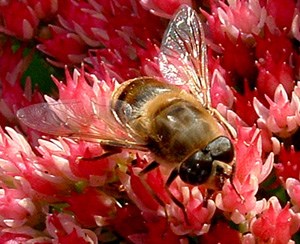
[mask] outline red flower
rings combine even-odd
[[[5,42],[1,43],[0,50],[1,50],[0,61],[1,68],[0,73],[1,80],[4,80],[8,82],[12,85],[16,84],[18,80],[22,76],[23,72],[27,69],[31,60],[33,53],[34,52],[30,52],[28,55],[24,56],[25,48],[26,50],[26,45],[21,45],[18,49],[14,51],[13,48],[13,44],[12,39],[8,38]]]
[[[222,58],[220,58],[220,62],[223,67],[227,70],[232,73],[232,77],[236,79],[240,77],[245,77],[252,80],[256,73],[255,60],[254,56],[250,47],[244,43],[240,36],[239,36],[234,44],[226,37],[224,41],[220,46],[223,54]]]
[[[82,193],[78,193],[72,192],[70,196],[61,197],[62,200],[70,205],[65,209],[71,211],[75,214],[77,220],[83,227],[87,227],[89,228],[94,227],[98,225],[102,226],[107,224],[109,219],[113,217],[115,212],[115,202],[113,198],[94,188],[85,188]],[[88,204],[89,208],[83,208],[82,203]]]
[[[70,154],[68,157],[69,162],[72,173],[78,177],[83,178],[94,181],[98,181],[98,184],[102,184],[99,182],[108,182],[109,178],[113,177],[113,174],[116,164],[117,163],[109,158],[105,158],[98,160],[90,160],[92,161],[81,160],[80,157],[91,159],[98,156],[103,154],[104,152],[98,144],[92,143],[88,144],[83,142],[78,143],[80,144],[69,142],[70,150]]]
[[[31,239],[31,236],[30,236],[23,234],[4,233],[0,236],[0,239],[1,243],[7,243],[13,241],[17,243],[19,242],[20,243],[25,242]]]
[[[36,32],[39,21],[35,13],[32,8],[28,6],[24,3],[16,0],[13,0],[1,6],[0,11],[0,16],[4,25],[0,27],[0,31],[8,35],[14,36],[21,39],[27,40],[32,39]]]
[[[68,32],[75,34],[75,33],[88,45],[94,47],[100,46],[102,41],[106,40],[107,41],[109,37],[107,32],[105,29],[108,27],[109,23],[105,17],[91,5],[83,1],[76,2],[72,0],[67,0],[63,1],[59,1],[58,8],[58,17],[61,24]]]
[[[148,227],[148,231],[144,233],[140,233],[131,235],[129,236],[129,240],[136,244],[146,244],[159,243],[164,244],[173,243],[175,244],[186,243],[187,241],[185,237],[182,237],[174,233],[167,225],[166,219],[162,217],[158,218],[151,218],[151,217],[147,219],[147,215],[146,217],[146,221],[148,221],[144,224]]]
[[[285,148],[282,145],[278,160],[278,164],[275,165],[276,173],[281,181],[284,182],[289,178],[299,179],[300,169],[299,161],[300,153],[299,151],[295,151],[294,147],[292,146],[289,150]]]
[[[285,29],[289,30],[291,26],[293,17],[296,11],[296,5],[295,1],[291,0],[273,0],[271,1],[261,1],[265,7],[269,16],[272,16],[273,20],[278,28],[281,30],[285,30]]]
[[[289,60],[294,51],[293,48],[291,41],[288,37],[287,35],[288,31],[283,31],[283,32],[279,34],[275,34],[270,31],[269,28],[266,27],[264,31],[264,36],[262,37],[258,36],[254,36],[256,40],[257,43],[255,49],[255,55],[257,59],[257,60],[266,59],[266,58],[269,54],[275,62],[280,62],[284,61],[289,62]]]
[[[59,233],[57,234],[58,238],[60,244],[67,244],[71,243],[82,244],[86,244],[90,243],[88,242],[82,237],[78,236],[78,235],[75,229],[72,232],[67,234],[68,235],[63,235]]]
[[[258,93],[256,89],[253,91],[249,88],[249,84],[248,82],[244,82],[244,90],[243,94],[240,93],[235,90],[234,91],[235,100],[234,107],[235,113],[245,122],[249,125],[253,125],[256,121],[258,117],[256,113],[252,102],[254,98],[258,96]],[[247,111],[247,113],[244,112]]]
[[[147,233],[148,230],[143,217],[142,216],[141,212],[138,208],[138,207],[132,204],[127,204],[124,206],[120,207],[116,206],[116,214],[115,218],[111,220],[111,222],[114,227],[114,228],[118,234],[122,236],[123,238],[130,239],[131,235],[137,235],[141,233]]]
[[[37,48],[43,52],[48,54],[55,58],[55,60],[48,60],[53,64],[57,66],[62,66],[65,64],[77,64],[81,62],[83,58],[87,56],[86,51],[87,53],[87,46],[79,36],[74,33],[70,33],[63,29],[59,27],[55,26],[50,26],[49,29],[52,35],[51,39],[46,39],[38,38],[42,44],[37,45]],[[62,45],[64,47],[63,52],[61,49]]]
[[[39,19],[48,19],[52,17],[56,12],[58,8],[58,1],[48,0],[23,0],[23,2],[30,6],[35,12]]]
[[[215,244],[221,243],[224,244],[241,244],[240,235],[238,231],[231,228],[230,228],[228,224],[224,222],[218,222],[217,224],[213,226],[209,232],[200,237],[200,242],[198,243]]]
[[[184,4],[192,6],[192,1],[190,0],[168,0],[164,1],[154,0],[140,0],[140,2],[144,7],[148,9],[156,15],[161,16],[166,18],[170,18],[176,11],[179,7],[180,5]]]

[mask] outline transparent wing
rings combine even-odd
[[[33,105],[20,109],[17,113],[18,118],[26,125],[32,128],[45,133],[59,136],[63,136],[95,142],[129,148],[142,147],[146,144],[139,139],[138,135],[134,135],[118,122],[115,119],[108,104],[101,104],[93,102],[87,103],[71,100],[73,101],[51,101],[47,103],[42,103]],[[124,102],[122,106],[130,112],[131,110],[130,105]]]
[[[187,5],[183,5],[175,15],[171,21],[164,35],[161,47],[161,52],[159,57],[160,69],[163,76],[169,83],[177,85],[187,85],[192,93],[196,96],[205,107],[209,107],[211,102],[209,93],[210,85],[208,77],[206,44],[204,42],[204,32],[202,24],[196,12]]]

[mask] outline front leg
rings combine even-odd
[[[172,201],[183,211],[185,222],[188,224],[186,225],[190,225],[187,214],[185,208],[185,207],[182,202],[179,201],[172,193],[169,188],[171,184],[179,174],[179,171],[177,167],[176,168],[172,170],[171,174],[169,176],[165,185],[165,189],[167,192]]]
[[[155,161],[153,161],[153,162],[146,166],[143,170],[139,172],[138,176],[140,177],[142,183],[147,190],[160,205],[165,208],[165,212],[166,214],[165,204],[161,198],[156,194],[148,184],[145,179],[144,176],[151,171],[157,168],[159,165],[160,164]]]
[[[231,138],[235,140],[237,137],[237,133],[233,126],[221,115],[219,111],[213,108],[210,108],[210,110],[212,114],[217,119],[219,123],[221,123],[223,127],[227,130],[231,137]]]

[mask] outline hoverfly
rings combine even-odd
[[[106,148],[111,148],[102,157],[119,152],[119,148],[125,148],[150,151],[156,160],[141,171],[140,177],[160,165],[165,165],[173,169],[166,183],[166,190],[173,201],[184,211],[186,221],[188,222],[183,204],[170,193],[169,186],[178,175],[184,182],[194,185],[199,185],[203,184],[212,189],[220,189],[225,178],[232,178],[235,154],[234,147],[229,137],[224,134],[224,129],[231,138],[235,140],[235,131],[216,109],[211,107],[210,88],[207,64],[207,54],[203,26],[196,12],[184,4],[170,22],[163,38],[159,60],[161,72],[167,83],[162,82],[152,77],[142,77],[129,80],[121,84],[113,93],[111,99],[104,108],[97,109],[97,103],[93,103],[94,107],[93,119],[87,117],[86,124],[72,115],[83,109],[81,102],[55,102],[33,105],[19,110],[17,115],[22,122],[31,127],[51,134],[95,141]],[[89,122],[101,120],[105,126],[95,126]],[[165,204],[154,194],[155,198],[160,204]],[[177,85],[185,86],[189,91],[182,89]]]

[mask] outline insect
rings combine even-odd
[[[218,111],[211,107],[210,86],[208,75],[206,47],[203,26],[196,12],[184,4],[171,20],[163,38],[159,60],[161,72],[167,83],[162,82],[152,77],[141,77],[124,82],[113,92],[112,97],[106,108],[108,112],[104,112],[104,106],[94,103],[93,121],[101,120],[105,126],[100,128],[89,123],[93,119],[87,119],[86,123],[71,115],[83,109],[80,101],[63,101],[33,105],[17,111],[19,119],[29,126],[42,131],[52,134],[90,140],[100,143],[108,151],[99,157],[105,157],[118,152],[120,148],[125,148],[150,151],[156,160],[140,171],[142,176],[162,164],[173,169],[166,183],[166,190],[173,201],[184,211],[184,205],[170,192],[169,187],[178,175],[186,184],[199,185],[203,184],[212,189],[220,189],[225,179],[232,178],[235,153],[234,148],[229,137],[235,140],[235,131],[221,115]],[[165,204],[153,193],[156,200],[162,205]],[[123,133],[117,135],[116,130]],[[186,87],[188,91],[178,86]]]

